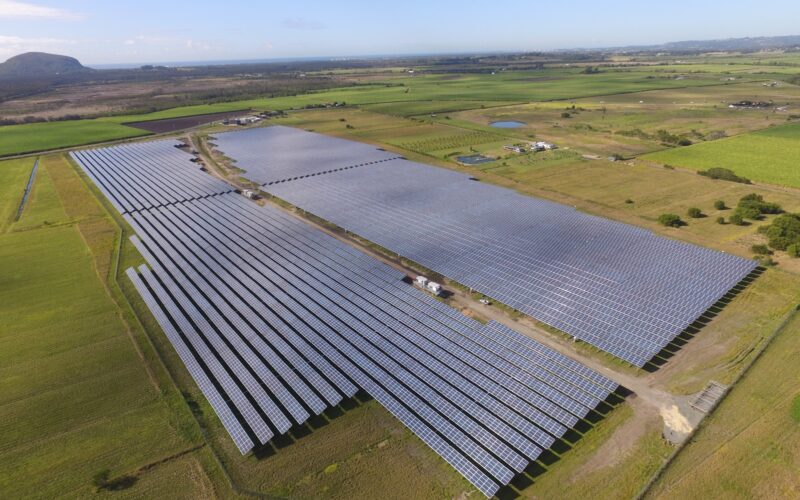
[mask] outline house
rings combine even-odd
[[[421,276],[417,276],[415,280],[415,284],[423,288],[426,288],[428,284],[429,280],[425,277],[420,275]]]
[[[538,141],[531,144],[531,150],[534,152],[557,149],[557,145],[543,141]]]

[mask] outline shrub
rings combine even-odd
[[[751,250],[754,253],[760,255],[771,255],[773,252],[766,246],[768,245],[760,244],[755,244],[757,245],[752,245]]]
[[[631,199],[626,199],[625,202],[627,204],[632,204],[635,202]]]
[[[658,219],[659,223],[665,226],[670,227],[679,227],[684,224],[680,217],[675,214],[667,213],[660,215]]]
[[[687,215],[692,218],[699,218],[703,216],[702,212],[699,208],[695,207],[692,207],[687,210]]]
[[[572,115],[568,112],[562,112],[561,115],[562,118],[570,118],[571,116]]]
[[[722,200],[718,200],[714,202],[714,208],[717,210],[724,210],[727,208],[724,201]]]
[[[769,226],[764,227],[763,232],[767,237],[769,242],[769,246],[776,250],[788,250],[790,246],[795,245],[800,246],[800,214],[785,214],[777,216]]]
[[[720,216],[720,217],[717,218],[716,221],[718,224],[723,225],[725,224],[725,218]]]
[[[744,221],[742,216],[738,214],[732,214],[729,219],[730,223],[735,225],[740,226],[744,225]]]
[[[731,170],[724,168],[715,167],[702,171],[698,171],[698,174],[713,179],[726,180],[728,181],[746,184],[751,184],[750,180],[746,178],[738,176]]]
[[[760,266],[761,265],[765,267],[773,267],[777,264],[772,258],[768,256],[764,256],[759,259]]]
[[[742,217],[755,220],[760,218],[762,214],[778,214],[783,212],[781,206],[775,203],[765,202],[762,196],[755,193],[751,193],[741,198],[737,206],[736,212],[740,214]]]

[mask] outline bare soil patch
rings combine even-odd
[[[182,130],[224,119],[239,116],[250,111],[244,108],[244,110],[206,114],[164,119],[124,123],[124,125],[141,129],[155,133],[164,133]]]

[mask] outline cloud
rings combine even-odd
[[[12,36],[0,35],[0,58],[6,58],[21,53],[34,51],[49,52],[63,52],[78,43],[73,40],[41,37],[43,38],[27,38]]]
[[[282,26],[288,29],[297,30],[316,30],[325,29],[327,26],[320,22],[306,19],[301,17],[290,17],[292,18],[287,18],[282,21]]]
[[[69,20],[80,19],[82,16],[72,12],[57,8],[23,2],[19,2],[14,0],[0,0],[0,19],[9,18],[48,19]]]

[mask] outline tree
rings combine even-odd
[[[783,214],[776,217],[770,225],[762,228],[762,232],[766,235],[769,241],[769,246],[777,250],[788,250],[789,246],[794,245],[800,246],[800,214]]]
[[[778,214],[783,212],[781,206],[777,204],[764,201],[763,196],[755,193],[751,193],[741,198],[737,206],[737,212],[745,218],[753,219],[755,220],[760,219],[762,214]]]
[[[735,225],[740,226],[744,225],[744,221],[742,216],[738,214],[732,214],[729,219],[730,223]]]
[[[695,207],[692,207],[687,210],[687,215],[692,218],[699,218],[703,216],[702,212],[699,208]]]
[[[659,223],[665,226],[670,227],[679,227],[684,224],[680,217],[675,214],[667,213],[660,215],[658,219]]]
[[[718,200],[714,202],[714,208],[717,210],[724,210],[727,208],[725,202],[722,200]]]
[[[800,244],[795,243],[788,246],[786,250],[788,255],[793,258],[795,258],[800,257]]]

